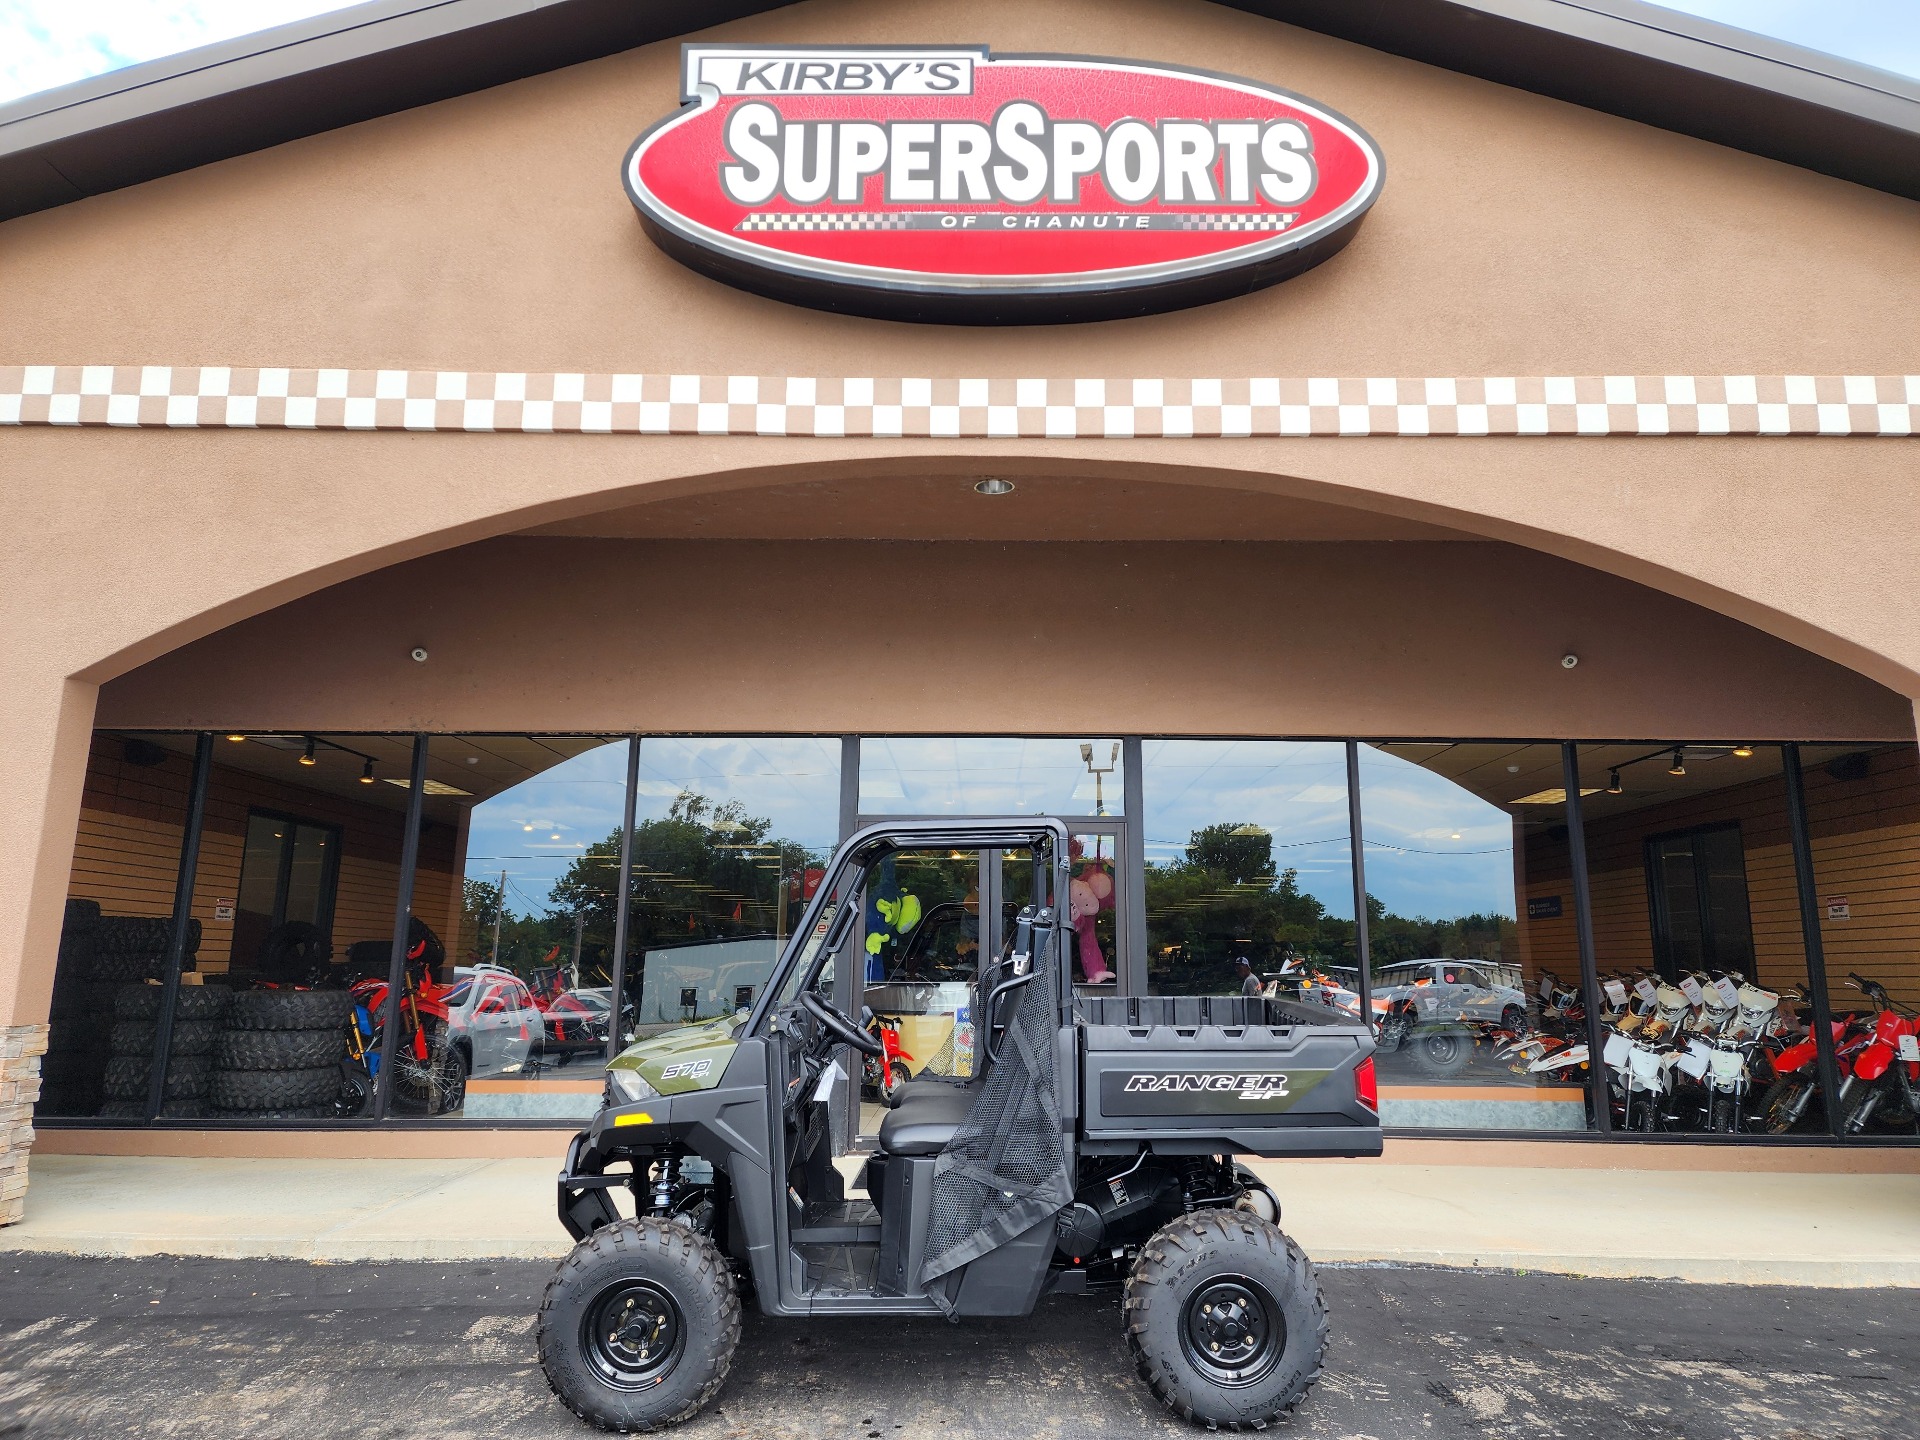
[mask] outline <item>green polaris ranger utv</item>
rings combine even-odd
[[[1368,1027],[1339,1011],[1264,996],[1186,997],[1075,993],[1071,964],[1069,829],[1058,819],[878,824],[844,843],[758,995],[735,1015],[639,1041],[610,1065],[604,1107],[571,1142],[558,1184],[560,1221],[579,1242],[548,1285],[540,1316],[538,1354],[556,1395],[580,1417],[608,1431],[650,1430],[692,1417],[721,1389],[740,1333],[743,1292],[773,1316],[1024,1317],[1046,1296],[1122,1289],[1127,1338],[1143,1379],[1176,1414],[1209,1427],[1261,1427],[1293,1410],[1319,1375],[1329,1333],[1317,1279],[1305,1255],[1279,1230],[1280,1202],[1235,1156],[1379,1156],[1382,1146]],[[855,1188],[835,1162],[835,1112],[847,1113],[846,1086],[881,1043],[855,1016],[866,971],[866,892],[916,853],[1031,856],[1031,889],[998,953],[971,956],[969,1059],[951,1077],[911,1079],[883,1116]]]

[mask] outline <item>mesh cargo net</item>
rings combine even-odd
[[[1071,1151],[1058,1096],[1055,1043],[1059,1019],[1053,945],[1035,945],[1033,981],[1023,987],[1002,1041],[999,1059],[989,1067],[968,1116],[936,1160],[930,1234],[921,1279],[935,1302],[951,1313],[953,1300],[934,1282],[1057,1214],[1073,1199]]]

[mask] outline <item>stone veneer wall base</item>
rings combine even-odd
[[[33,1109],[40,1092],[40,1058],[47,1050],[49,1032],[47,1025],[24,1025],[0,1028],[0,1225],[11,1224],[23,1219],[28,1178],[28,1159],[34,1136],[32,1121]]]

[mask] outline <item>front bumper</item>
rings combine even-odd
[[[666,1097],[656,1097],[633,1105],[601,1108],[586,1128],[574,1135],[557,1181],[557,1207],[560,1223],[578,1241],[597,1229],[619,1222],[621,1216],[608,1191],[632,1185],[632,1175],[625,1173],[606,1174],[606,1166],[620,1159],[632,1160],[633,1152],[666,1142],[672,1101]]]

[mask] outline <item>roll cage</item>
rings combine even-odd
[[[812,982],[827,959],[841,951],[860,911],[866,873],[887,854],[927,849],[1027,848],[1033,852],[1036,905],[1064,906],[1069,881],[1070,839],[1066,823],[1054,818],[1014,817],[940,821],[887,821],[864,828],[846,842],[823,877],[739,1033],[743,1036],[764,1036],[772,1013],[786,1002],[781,999]],[[858,1014],[857,977],[850,965],[836,975],[836,1002],[847,1014]],[[1059,965],[1057,1002],[1065,1015],[1072,1005],[1071,966]],[[810,944],[824,920],[828,926],[818,945]],[[802,966],[798,986],[791,983]]]

